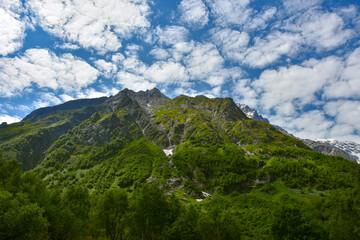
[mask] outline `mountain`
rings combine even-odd
[[[356,143],[347,141],[343,142],[332,139],[321,139],[317,140],[303,139],[299,139],[302,141],[309,147],[314,150],[321,153],[326,155],[342,157],[346,159],[360,163],[360,145]],[[246,114],[248,118],[267,123],[269,123],[269,120],[258,114],[257,111],[251,108],[244,104],[237,103],[237,106]],[[273,125],[276,129],[282,133],[290,136],[296,138],[295,136],[289,133],[284,129],[277,125]]]
[[[75,110],[94,105],[98,105],[104,103],[107,99],[107,97],[100,97],[102,98],[88,99],[82,99],[69,101],[63,104],[57,105],[52,107],[48,107],[40,108],[32,112],[23,119],[23,121],[25,121],[29,119],[34,118],[40,117],[44,115],[47,115],[54,112],[64,110]]]
[[[360,165],[340,157],[327,156],[311,149],[300,140],[279,131],[268,123],[251,119],[229,98],[208,98],[203,96],[191,97],[183,95],[170,99],[156,89],[137,92],[126,89],[108,98],[77,100],[48,108],[36,110],[18,123],[3,125],[0,129],[0,203],[0,239],[7,239],[223,239],[359,239],[358,226],[360,197]]]
[[[318,139],[315,141],[323,144],[327,144],[343,151],[349,154],[351,158],[355,160],[359,163],[360,163],[360,144],[354,142],[348,141],[346,141],[344,142],[333,139]]]
[[[263,116],[258,114],[257,111],[244,104],[237,103],[236,105],[245,113],[248,118],[263,122],[268,123],[270,123],[268,119],[264,118]]]

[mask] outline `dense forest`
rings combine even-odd
[[[264,185],[260,184],[250,192],[233,191],[227,195],[217,194],[201,202],[177,197],[178,193],[168,194],[156,184],[144,184],[131,192],[116,187],[102,191],[90,191],[79,184],[63,188],[47,189],[44,181],[31,172],[22,173],[16,160],[7,160],[0,158],[0,239],[360,239],[359,221],[360,217],[360,186],[348,186],[346,177],[337,180],[328,175],[328,182],[339,181],[340,186],[316,181],[316,173],[308,169],[302,170],[301,164],[282,163],[282,166],[274,164],[274,168],[281,177],[276,181]],[[322,190],[302,186],[309,181],[317,182]],[[298,171],[306,171],[310,176],[304,175]],[[353,179],[358,183],[358,179]]]

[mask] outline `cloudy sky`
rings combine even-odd
[[[271,123],[279,125],[299,137],[312,139],[331,138],[360,142],[360,4],[357,0],[165,0],[0,0],[0,122],[17,122],[36,108],[58,104],[69,100],[113,95],[123,88],[129,88],[137,91],[157,87],[171,98],[180,94],[195,95],[202,94],[211,97],[231,97],[237,102],[247,104],[269,119]]]

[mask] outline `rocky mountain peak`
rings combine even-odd
[[[113,97],[112,101],[113,101],[121,96],[120,95],[126,94],[128,96],[132,99],[137,101],[140,105],[146,109],[150,108],[151,107],[159,105],[171,99],[169,98],[162,93],[161,92],[161,91],[156,88],[150,89],[152,90],[140,91],[136,92],[132,90],[125,88]]]
[[[269,120],[265,118],[261,115],[259,115],[257,111],[244,104],[237,103],[236,105],[243,111],[248,118],[263,122],[268,123],[269,123]]]

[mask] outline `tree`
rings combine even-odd
[[[97,205],[97,218],[101,227],[105,228],[106,236],[112,240],[118,240],[124,239],[125,219],[125,215],[127,211],[128,207],[128,199],[127,194],[125,191],[117,189],[112,189],[105,192],[99,199]]]
[[[73,224],[78,228],[78,232],[77,230],[78,235],[84,234],[86,225],[86,220],[88,219],[88,215],[90,210],[90,206],[89,195],[88,191],[85,187],[73,185],[65,189],[62,195],[62,206],[63,208],[67,208],[75,215],[76,219]]]
[[[133,213],[132,218],[134,223],[133,228],[134,234],[138,235],[139,239],[146,239],[150,240],[154,239],[158,239],[166,225],[170,223],[171,216],[171,212],[169,204],[163,191],[157,185],[153,184],[146,184],[136,193],[132,208]]]
[[[0,190],[0,239],[4,239],[33,240],[31,239],[38,240],[47,239],[49,238],[47,230],[48,226],[48,222],[43,216],[43,211],[36,203],[31,203],[26,195],[21,193],[14,195],[4,190]]]
[[[304,218],[301,213],[300,209],[296,207],[290,207],[283,205],[280,209],[275,215],[275,219],[271,227],[274,239],[284,240],[307,239],[322,239],[315,231],[313,231],[311,227]]]

